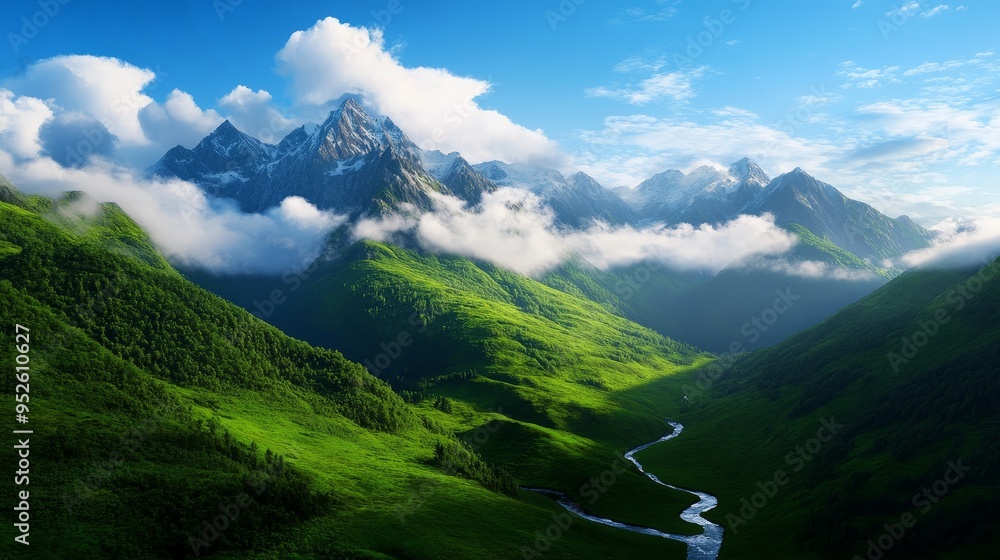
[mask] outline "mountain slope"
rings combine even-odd
[[[868,205],[848,198],[831,185],[818,181],[799,168],[770,180],[761,168],[746,157],[731,165],[726,173],[709,166],[701,166],[686,175],[678,170],[671,170],[655,175],[632,190],[619,190],[619,194],[627,200],[636,211],[639,219],[648,222],[706,224],[722,223],[743,214],[758,215],[773,214],[779,226],[802,225],[817,236],[878,266],[884,261],[926,246],[934,236],[907,217],[889,218]]]
[[[722,504],[715,516],[730,527],[721,558],[740,558],[766,550],[773,558],[814,558],[878,555],[883,551],[867,552],[875,541],[896,555],[925,558],[993,558],[1000,543],[988,525],[1000,517],[996,499],[1000,492],[1000,444],[994,435],[998,425],[993,406],[1000,394],[996,376],[1000,362],[1000,260],[986,267],[960,270],[931,269],[909,271],[870,296],[770,350],[759,352],[727,371],[709,372],[701,389],[689,387],[694,405],[686,417],[691,423],[690,437],[668,455],[651,449],[647,462],[687,484],[717,490]],[[842,426],[829,442],[813,441],[824,421]],[[762,498],[752,496],[773,482],[777,469],[788,475],[788,481]],[[907,513],[917,524],[894,530]],[[712,449],[715,460],[706,460],[703,449]],[[938,488],[929,497],[921,496],[924,488]],[[743,499],[756,501],[756,507],[744,506]],[[969,469],[953,470],[958,462]]]
[[[457,194],[470,200],[477,199],[490,186],[482,182],[466,181],[460,184],[457,193],[452,192],[421,167],[418,149],[389,118],[377,119],[371,116],[353,99],[348,99],[320,125],[305,125],[291,132],[276,146],[266,145],[238,131],[227,121],[191,151],[177,146],[146,171],[150,176],[175,177],[193,182],[213,196],[235,199],[246,212],[259,212],[276,205],[289,196],[301,196],[321,208],[354,215],[380,215],[413,207],[426,210],[432,207],[431,193]]]
[[[558,170],[533,167],[521,164],[509,164],[498,161],[490,161],[473,166],[482,174],[497,185],[525,189],[535,193],[553,210],[558,221],[563,224],[575,228],[586,227],[596,220],[615,225],[635,222],[636,216],[631,207],[616,194],[606,189],[592,178],[580,171],[566,178]]]
[[[684,373],[710,357],[619,317],[595,303],[483,263],[461,258],[420,254],[394,246],[366,241],[357,243],[334,260],[318,265],[288,284],[278,280],[241,285],[233,279],[209,280],[206,285],[268,318],[294,336],[341,349],[412,399],[414,392],[444,396],[460,414],[447,419],[455,429],[471,429],[461,418],[478,411],[500,411],[510,421],[479,450],[490,461],[510,469],[523,485],[558,488],[587,504],[587,497],[580,495],[592,473],[602,473],[632,445],[654,439],[670,430],[662,421],[681,406],[680,387]],[[649,480],[630,470],[588,510],[632,523],[685,532],[694,530],[676,517],[691,498],[649,484]],[[282,304],[270,306],[262,303],[280,285]],[[651,391],[631,390],[650,385]]]
[[[736,263],[715,275],[670,270],[656,261],[648,261],[604,271],[576,263],[570,263],[545,275],[541,281],[552,287],[599,302],[609,310],[671,338],[716,353],[743,352],[774,345],[803,329],[815,325],[846,306],[871,293],[887,281],[890,272],[874,267],[796,223],[785,228],[798,237],[798,243],[789,253],[779,258],[757,259],[749,263]],[[789,301],[779,298],[782,293]]]
[[[775,216],[777,225],[796,223],[802,225],[820,237],[827,238],[838,246],[864,259],[869,259],[877,264],[884,260],[927,246],[931,238],[930,233],[908,219],[893,220],[866,204],[848,198],[830,185],[819,181],[798,168],[776,178],[753,200],[742,209],[741,213],[758,214],[769,212]]]
[[[769,181],[768,176],[755,163],[745,158],[731,164],[727,174],[708,166],[699,167],[686,175],[674,169],[658,174],[637,186],[632,197],[633,204],[638,206],[640,215],[647,221],[664,222],[669,224],[688,223],[695,225],[719,223],[735,217],[741,208],[756,196]]]

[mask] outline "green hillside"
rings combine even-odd
[[[872,542],[890,543],[892,557],[947,558],[995,558],[1000,542],[986,520],[998,519],[1000,451],[994,407],[1000,395],[1000,286],[994,278],[1000,273],[1000,261],[978,271],[915,270],[902,275],[887,286],[822,323],[769,350],[755,353],[728,371],[706,375],[705,391],[693,391],[697,405],[680,419],[691,427],[672,450],[651,448],[645,460],[670,480],[716,493],[722,503],[712,517],[728,527],[721,558],[747,558],[767,549],[770,558],[866,557]],[[828,442],[814,441],[825,420],[842,425]],[[771,484],[779,470],[789,479],[776,490]],[[901,518],[914,524],[898,538],[899,526]],[[932,490],[931,497],[917,496],[925,487]],[[960,462],[964,469],[949,470]]]
[[[385,244],[366,241],[355,243],[343,255],[311,272],[289,301],[274,306],[270,319],[289,333],[318,345],[337,348],[391,383],[405,397],[419,401],[429,394],[448,398],[456,412],[441,419],[455,431],[469,430],[482,423],[482,411],[500,412],[512,422],[479,450],[486,458],[511,470],[522,485],[555,487],[573,495],[596,473],[602,473],[630,447],[670,432],[662,418],[679,411],[681,374],[709,361],[710,357],[606,311],[602,306],[484,263],[456,257],[424,255]],[[677,515],[690,501],[689,496],[651,487],[644,478],[631,471],[593,507],[593,512],[626,521],[688,533],[697,529],[678,520]],[[639,388],[663,380],[647,392]],[[243,293],[244,301],[261,299]],[[643,495],[643,504],[636,508],[636,498]]]
[[[596,516],[688,535],[698,530],[677,517],[692,497],[651,483],[620,459],[623,451],[669,432],[664,417],[685,423],[682,438],[643,451],[640,461],[663,481],[716,494],[721,504],[706,516],[727,528],[721,558],[818,558],[860,555],[898,522],[915,520],[888,547],[900,557],[989,558],[997,539],[978,519],[998,519],[1000,448],[995,437],[1000,306],[999,262],[984,270],[913,270],[816,326],[770,349],[721,361],[608,311],[637,304],[643,296],[616,293],[614,274],[570,267],[542,283],[469,259],[424,254],[381,243],[359,242],[316,266],[275,279],[198,279],[237,292],[239,301],[304,343],[191,283],[159,257],[144,232],[115,206],[94,204],[78,193],[55,200],[23,196],[7,185],[0,210],[0,315],[12,341],[20,324],[30,339],[30,400],[25,400],[31,433],[31,550],[45,557],[152,558],[292,558],[615,558],[684,557],[684,545],[569,518],[549,498],[515,489],[519,484],[562,490]],[[664,273],[645,282],[665,290],[690,290],[692,278]],[[913,502],[912,494],[958,476],[932,503]],[[21,349],[10,343],[0,350],[0,359],[15,364]],[[11,408],[20,381],[11,375],[5,384]],[[19,529],[9,524],[3,533],[10,544]],[[543,537],[557,523],[558,538]],[[24,488],[9,480],[11,495]]]
[[[338,306],[333,292],[321,304],[357,333],[395,314],[413,331],[426,323],[429,348],[448,353],[445,360],[423,349],[415,331],[412,354],[430,357],[390,377],[409,404],[386,384],[340,354],[300,342],[196,286],[159,261],[141,230],[111,205],[80,217],[57,212],[66,203],[10,194],[16,205],[0,201],[0,318],[12,341],[18,324],[29,328],[31,461],[30,496],[32,554],[55,558],[164,558],[201,557],[314,558],[520,558],[563,510],[546,498],[513,490],[513,482],[547,485],[577,496],[591,476],[602,476],[625,449],[667,432],[663,417],[678,412],[680,375],[708,358],[606,312],[597,305],[498,270],[422,257],[372,243],[355,248],[366,256],[344,270],[356,290]],[[602,495],[593,511],[667,530],[694,532],[676,516],[691,501],[687,495],[656,487],[631,470]],[[577,521],[544,552],[550,558],[683,556],[683,544]],[[670,389],[627,394],[654,378]],[[17,351],[12,343],[0,348],[0,359],[13,364]],[[17,379],[9,375],[5,384],[11,408]],[[8,524],[2,533],[9,544],[18,530]],[[13,466],[16,451],[10,446],[6,455]],[[389,323],[376,333],[399,331]]]

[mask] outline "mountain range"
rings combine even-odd
[[[504,186],[526,189],[538,195],[553,211],[560,225],[571,228],[585,228],[597,219],[611,225],[661,223],[719,224],[742,214],[773,214],[778,225],[798,224],[858,256],[876,263],[928,245],[932,234],[904,216],[892,219],[866,204],[849,199],[832,186],[817,180],[799,168],[772,179],[747,157],[732,164],[726,172],[706,165],[686,174],[674,169],[655,175],[632,189],[621,187],[610,191],[581,171],[567,177],[557,170],[493,161],[471,165],[459,154],[424,150],[415,145],[388,117],[372,117],[354,98],[349,98],[320,125],[305,125],[294,130],[276,145],[266,144],[236,129],[228,120],[191,150],[177,145],[146,171],[151,176],[189,180],[214,196],[235,199],[243,210],[257,212],[276,205],[287,196],[300,196],[321,208],[357,216],[432,209],[434,192],[454,196],[473,206],[486,194]]]

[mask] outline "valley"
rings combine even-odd
[[[44,218],[61,203],[22,195],[8,186],[3,236],[22,251],[4,257],[14,315],[32,318],[45,356],[35,376],[41,388],[57,384],[59,391],[38,396],[55,427],[86,412],[94,427],[108,421],[134,422],[150,406],[125,396],[144,386],[161,403],[154,414],[177,429],[153,428],[123,466],[110,473],[118,488],[125,481],[158,475],[135,469],[147,461],[164,462],[155,452],[181,426],[197,438],[221,438],[219,451],[199,451],[201,464],[217,464],[212,452],[245,460],[245,487],[274,458],[254,459],[261,448],[280,460],[282,476],[264,475],[264,505],[290,491],[304,504],[275,534],[327,551],[334,533],[347,558],[350,550],[396,550],[374,537],[379,527],[432,557],[444,552],[426,539],[442,517],[457,527],[478,522],[473,510],[500,524],[490,534],[509,541],[509,548],[492,546],[498,558],[518,557],[521,543],[550,526],[560,507],[543,496],[518,491],[518,499],[490,491],[508,472],[522,486],[551,488],[590,515],[658,532],[697,536],[699,518],[683,513],[694,502],[676,488],[704,489],[718,496],[719,506],[701,512],[726,534],[719,559],[772,542],[776,523],[795,528],[785,545],[792,558],[829,536],[808,532],[807,521],[764,517],[764,509],[733,525],[733,511],[783,463],[790,474],[776,500],[805,500],[818,481],[864,489],[856,465],[870,462],[866,449],[911,415],[860,418],[845,407],[863,385],[867,400],[906,390],[912,383],[936,383],[934,376],[891,380],[891,362],[863,356],[879,354],[877,337],[863,343],[872,350],[808,351],[817,336],[835,342],[860,326],[941,316],[936,307],[948,305],[956,325],[971,320],[989,329],[992,303],[962,314],[956,294],[969,293],[968,278],[975,278],[979,302],[991,301],[990,272],[910,272],[816,327],[764,352],[715,361],[695,348],[608,313],[603,305],[485,264],[457,257],[436,257],[374,242],[356,242],[336,259],[295,277],[302,283],[276,300],[269,319],[321,346],[343,348],[349,358],[375,365],[375,372],[291,339],[191,284],[153,255],[140,230],[112,207],[84,228],[83,238]],[[61,443],[65,488],[51,488],[38,497],[42,508],[71,497],[71,525],[90,532],[100,528],[102,504],[148,499],[139,485],[133,499],[98,483],[83,493],[67,490],[84,475],[89,454]],[[545,551],[545,557],[574,557],[577,546],[633,558],[641,548],[661,554],[673,547],[641,534],[578,522]],[[982,408],[947,406],[952,421],[965,421],[967,446],[932,452],[986,467],[997,453],[974,433],[991,425]],[[950,360],[996,355],[986,349],[997,340],[987,334],[971,339],[949,329],[916,367],[930,374]],[[781,449],[829,415],[847,430],[805,459],[786,464]],[[949,519],[993,507],[974,499],[990,486],[972,470]],[[174,354],[174,365],[164,369],[155,340],[198,339],[173,325],[203,325],[202,343],[187,343],[188,356]],[[118,374],[87,382],[66,375],[92,369],[79,359],[103,361]],[[683,437],[668,445],[634,447],[680,427],[661,418],[676,418],[688,425]],[[246,545],[243,522],[219,541],[199,538],[219,550]],[[97,545],[102,551],[125,550],[126,541],[61,540],[81,552]],[[242,354],[265,343],[291,346],[262,362]],[[94,283],[109,295],[100,301],[58,287]],[[432,448],[458,436],[457,456],[439,462]],[[824,378],[822,371],[848,371],[838,356],[858,356],[858,373]],[[71,396],[101,382],[108,404]],[[931,415],[913,437],[945,437]],[[925,475],[913,473],[914,487],[940,469],[929,454]],[[190,320],[151,321],[146,309]],[[838,530],[859,536],[875,529],[845,525]],[[640,451],[644,470],[621,463]],[[467,553],[479,555],[485,543],[466,540]],[[220,479],[219,498],[240,493]],[[44,289],[29,271],[50,270]],[[38,460],[45,468],[56,458],[44,447]],[[260,558],[277,541],[256,540]],[[801,426],[781,437],[768,426]],[[213,363],[218,373],[206,377],[197,364]],[[196,472],[197,464],[176,463],[177,472]],[[108,251],[115,246],[131,246],[132,257]],[[206,356],[232,356],[232,369]],[[368,503],[365,516],[342,515]],[[28,298],[11,289],[19,284],[32,290]],[[182,521],[195,536],[198,520]],[[709,368],[724,368],[701,384]],[[117,294],[133,294],[128,306]]]
[[[0,86],[0,317],[8,412],[8,522],[0,527],[0,559],[499,560],[821,560],[993,560],[1000,557],[1000,213],[995,183],[998,66],[985,5],[825,3],[797,10],[723,0],[718,7],[673,0],[623,6],[608,3],[424,5],[197,3],[68,6],[64,13],[30,6]]]

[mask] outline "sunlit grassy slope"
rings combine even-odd
[[[491,410],[511,420],[479,449],[487,458],[512,470],[522,484],[556,487],[578,497],[591,477],[602,475],[630,447],[658,437],[671,429],[662,420],[682,407],[681,374],[709,361],[709,356],[610,313],[600,305],[498,268],[456,257],[422,255],[393,246],[367,241],[355,244],[339,258],[312,272],[292,300],[276,309],[277,323],[294,335],[325,346],[336,347],[392,383],[398,390],[445,396],[456,404],[456,410],[439,420],[458,431],[471,429],[483,421],[480,415]],[[697,531],[676,517],[691,500],[690,496],[657,488],[631,470],[589,509],[618,519],[684,532]]]

